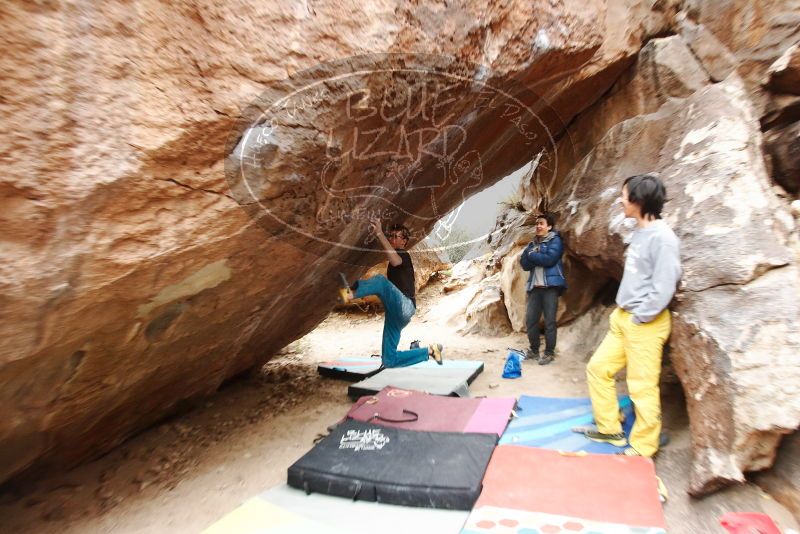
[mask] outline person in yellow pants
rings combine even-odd
[[[609,331],[587,365],[587,382],[597,429],[582,430],[587,438],[623,447],[628,444],[621,454],[652,457],[658,450],[661,425],[661,413],[659,384],[663,347],[670,334],[671,318],[667,307],[674,294],[681,274],[679,239],[660,217],[667,191],[662,182],[653,175],[636,175],[625,180],[622,190],[622,204],[626,217],[634,217],[638,223],[626,252],[625,268],[616,299],[617,307],[609,318]],[[636,419],[628,440],[622,431],[614,379],[615,374],[627,366],[627,385],[634,407]]]

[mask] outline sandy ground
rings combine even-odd
[[[311,447],[315,438],[343,416],[351,404],[346,394],[348,383],[317,376],[316,363],[340,356],[365,356],[379,351],[382,315],[371,313],[333,313],[311,334],[287,347],[258,373],[228,385],[195,409],[151,428],[96,461],[22,487],[0,488],[0,532],[59,534],[199,532],[250,497],[286,481],[286,469]],[[447,358],[484,360],[485,370],[470,387],[473,396],[516,396],[523,394],[555,396],[586,396],[584,365],[596,340],[586,338],[579,323],[559,330],[559,358],[547,367],[526,362],[522,379],[508,380],[500,378],[507,347],[526,347],[524,333],[498,337],[463,336],[434,316],[430,307],[441,299],[441,284],[435,283],[420,294],[418,313],[404,333],[401,347],[416,339],[443,342]],[[679,386],[664,387],[665,428],[670,432],[671,443],[660,452],[655,465],[671,494],[665,509],[669,533],[702,533],[723,532],[717,518],[727,511],[761,511],[769,514],[785,528],[798,528],[786,510],[752,484],[731,488],[699,502],[685,495],[690,457],[688,423]]]

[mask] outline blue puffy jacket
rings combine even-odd
[[[523,269],[530,272],[525,291],[532,291],[534,282],[534,267],[544,267],[544,281],[546,287],[558,287],[566,290],[567,286],[562,263],[563,243],[559,233],[553,229],[540,243],[531,242],[525,249],[520,257],[520,263]],[[538,244],[538,251],[534,250]]]

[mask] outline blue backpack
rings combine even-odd
[[[522,374],[522,367],[521,363],[525,356],[520,351],[513,349],[508,349],[509,351],[505,363],[503,371],[502,378],[509,378],[511,379],[520,378]]]

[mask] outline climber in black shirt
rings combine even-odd
[[[396,224],[391,226],[387,236],[383,232],[380,219],[372,219],[371,226],[389,261],[387,276],[377,275],[365,280],[359,280],[350,288],[344,288],[341,297],[342,303],[346,304],[351,298],[360,298],[370,295],[377,295],[382,302],[385,312],[382,346],[382,363],[384,367],[404,367],[433,358],[437,363],[442,364],[442,345],[438,344],[402,351],[397,350],[402,330],[410,321],[416,310],[414,269],[410,254],[405,250],[411,233],[404,225]]]

